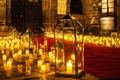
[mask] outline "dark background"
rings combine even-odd
[[[11,3],[11,22],[14,28],[15,27],[18,31],[22,32],[25,32],[28,27],[29,27],[34,31],[40,27],[42,27],[42,0],[38,0],[38,2],[28,2],[28,0],[12,0]]]

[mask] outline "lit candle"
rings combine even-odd
[[[7,57],[6,54],[3,54],[2,57],[3,61],[6,61]]]
[[[9,58],[10,63],[12,64],[13,62],[13,58]]]
[[[46,71],[46,66],[45,65],[41,65],[41,73],[45,73]]]
[[[4,54],[4,50],[2,50],[1,53]]]
[[[59,64],[60,66],[61,60],[60,59],[56,59],[56,68],[60,69],[59,68]]]
[[[39,55],[42,55],[43,54],[43,50],[41,49],[39,49]]]
[[[29,45],[29,43],[27,43],[26,42],[25,47],[28,47]]]
[[[74,62],[75,58],[75,55],[73,54],[72,53],[71,58]]]
[[[11,77],[12,73],[12,65],[11,61],[7,61],[5,70],[6,72],[6,77]]]
[[[47,73],[48,72],[50,71],[50,63],[45,63]]]
[[[72,62],[70,60],[67,64],[67,73],[72,73]]]
[[[6,70],[7,66],[7,62],[3,62],[3,69]]]
[[[22,53],[22,51],[20,49],[18,52],[18,55],[21,55]]]
[[[27,64],[26,69],[26,75],[31,75],[31,65],[28,66]]]
[[[37,67],[40,68],[41,68],[42,62],[42,60],[38,60],[37,63]]]
[[[16,62],[17,60],[17,54],[15,53],[13,53],[13,58]]]
[[[22,64],[18,64],[17,67],[18,73],[23,73],[23,65]]]
[[[52,52],[49,52],[49,55],[50,63],[54,62],[53,61],[53,56]]]
[[[25,64],[26,66],[30,66],[31,64],[30,65],[28,58],[26,61],[25,59]]]
[[[29,50],[26,50],[25,54],[28,56],[29,54]]]

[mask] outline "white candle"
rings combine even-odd
[[[53,61],[53,53],[51,52],[49,52],[49,58],[51,64]]]
[[[42,55],[43,54],[43,50],[41,49],[39,49],[39,55]]]
[[[4,50],[2,50],[1,53],[4,54]]]
[[[29,50],[26,50],[25,54],[28,56],[29,54]]]
[[[67,73],[72,73],[72,64],[70,60],[67,64],[67,68],[65,69],[67,69]]]
[[[13,53],[13,58],[16,62],[17,60],[18,55],[15,53]]]
[[[7,61],[5,70],[6,72],[6,77],[11,77],[12,73],[12,65],[11,61]]]
[[[41,67],[41,73],[45,73],[46,71],[46,67],[47,66],[43,65]]]
[[[2,57],[3,61],[6,61],[7,57],[6,54],[3,54]]]
[[[75,55],[73,53],[71,56],[72,61],[73,60],[75,60]]]
[[[19,49],[18,54],[21,55],[22,53],[21,49],[20,51]]]
[[[60,59],[56,59],[56,68],[60,69],[59,68],[59,64],[60,66],[61,60]]]
[[[42,60],[38,60],[37,63],[37,67],[40,68],[41,68],[42,62]]]

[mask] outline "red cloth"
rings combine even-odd
[[[49,37],[50,38],[47,38],[48,47],[48,51],[50,51],[52,49],[50,48],[54,46],[54,39]]]
[[[98,77],[102,79],[120,79],[120,48],[113,48],[102,46],[98,46],[90,44],[85,44],[85,50],[84,54],[85,60],[85,71],[89,72]]]

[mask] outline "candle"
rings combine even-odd
[[[26,75],[31,75],[31,65],[28,66],[27,64],[26,69]]]
[[[6,70],[7,66],[6,67],[7,63],[8,62],[3,62],[3,69]]]
[[[25,64],[26,66],[30,66],[31,65],[28,59],[26,61],[25,59]]]
[[[72,53],[71,58],[74,62],[75,58],[75,55],[73,54]]]
[[[29,54],[29,50],[26,50],[25,54],[28,56]]]
[[[22,53],[22,51],[20,49],[18,52],[18,55],[21,55]]]
[[[46,67],[43,63],[43,65],[41,65],[41,73],[45,73],[46,71]]]
[[[58,68],[58,70],[61,62],[61,60],[60,59],[56,59],[56,68]]]
[[[28,47],[29,45],[29,43],[27,43],[26,42],[25,47]]]
[[[42,62],[42,60],[38,60],[37,63],[37,67],[40,68],[41,68]]]
[[[9,51],[6,51],[6,55],[9,56]]]
[[[13,53],[13,58],[16,62],[17,60],[18,55],[15,53]]]
[[[13,63],[13,59],[11,58],[9,58],[10,63],[12,64]]]
[[[7,61],[5,70],[6,74],[6,77],[11,77],[12,73],[12,65],[11,61]]]
[[[6,54],[3,54],[2,57],[3,61],[6,61],[7,57]]]
[[[2,50],[1,53],[4,54],[4,50]]]
[[[53,61],[53,53],[51,52],[49,52],[49,58],[51,64]]]
[[[23,73],[23,65],[22,64],[18,64],[17,67],[18,73]]]
[[[29,54],[28,58],[29,56],[28,62],[30,63],[28,64],[33,64],[34,63],[34,59],[32,54]]]
[[[43,54],[43,50],[41,49],[39,49],[39,55],[42,55]]]
[[[50,71],[50,63],[45,63],[47,73],[48,72]]]
[[[33,53],[34,60],[35,59],[37,59],[37,53]]]
[[[70,60],[67,64],[67,68],[65,69],[67,69],[67,73],[72,73],[72,62]]]

